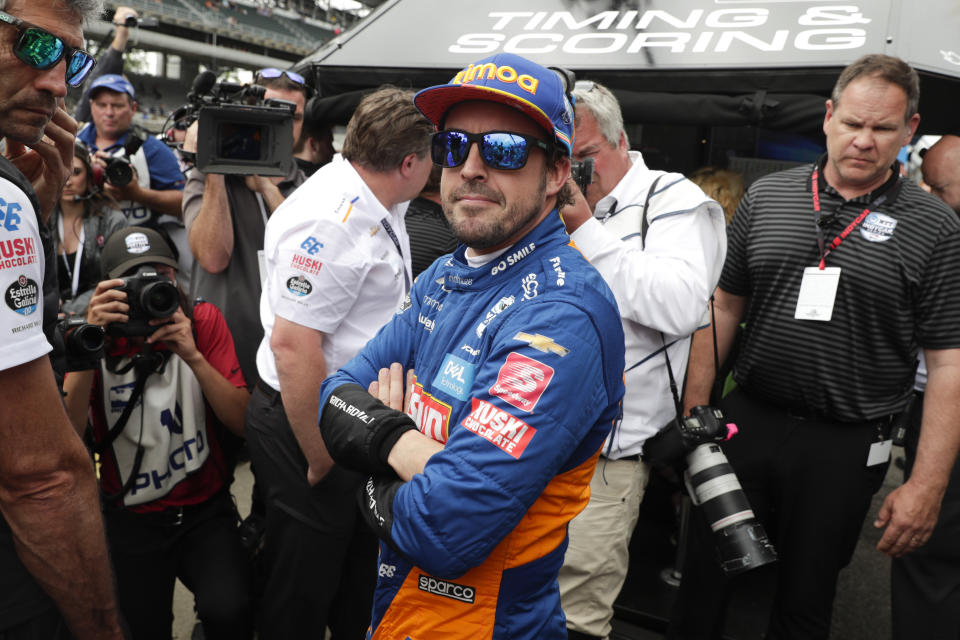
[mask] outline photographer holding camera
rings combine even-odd
[[[221,309],[231,331],[237,338],[238,355],[245,379],[252,385],[257,378],[256,352],[263,335],[258,309],[261,287],[261,276],[258,255],[263,249],[266,224],[273,211],[306,179],[295,163],[287,176],[271,178],[253,175],[226,175],[190,170],[184,192],[183,216],[195,262],[192,278],[192,294],[211,302]],[[292,143],[300,137],[306,99],[310,90],[300,75],[276,69],[261,69],[255,81],[266,89],[264,99],[286,100],[295,104]],[[197,122],[188,129],[183,148],[184,152],[197,152]]]
[[[64,385],[68,410],[75,428],[83,434],[91,417],[93,449],[101,455],[100,483],[105,502],[106,529],[118,585],[120,608],[137,640],[170,640],[174,583],[178,577],[193,593],[206,638],[239,639],[252,637],[252,573],[237,530],[238,515],[228,489],[233,474],[225,463],[221,442],[225,428],[242,436],[243,417],[249,396],[236,356],[231,335],[217,307],[201,301],[192,308],[176,285],[177,263],[169,246],[156,230],[131,226],[111,236],[102,255],[103,280],[98,284],[88,308],[88,323],[106,328],[105,356],[95,370],[69,372]]]
[[[136,131],[131,124],[137,109],[134,87],[122,75],[104,74],[92,83],[90,94],[92,122],[76,136],[86,144],[95,158],[95,164],[105,171],[104,191],[120,203],[131,224],[142,224],[161,214],[180,217],[184,178],[174,154],[167,146],[152,136]],[[123,158],[133,172],[121,170],[107,171],[114,165],[113,158]],[[141,138],[127,144],[131,135]]]
[[[69,315],[84,314],[100,275],[100,257],[104,244],[114,232],[127,226],[127,220],[109,197],[104,195],[94,182],[92,164],[86,148],[82,143],[75,143],[72,170],[63,189],[59,203],[53,211],[49,225],[54,236],[60,294],[61,311]]]
[[[610,634],[613,605],[627,574],[629,545],[650,468],[641,458],[645,441],[674,419],[677,413],[670,387],[669,366],[677,380],[683,380],[691,336],[700,323],[723,264],[726,245],[723,209],[682,175],[647,169],[640,152],[630,151],[618,100],[607,88],[588,80],[576,83],[574,158],[580,162],[593,159],[593,180],[582,195],[575,189],[575,201],[560,211],[572,239],[611,288],[619,306],[625,336],[626,366],[622,421],[606,442],[591,482],[591,497],[586,509],[569,523],[570,542],[558,580],[570,638],[605,638]]]

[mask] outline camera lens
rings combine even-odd
[[[175,285],[168,281],[161,281],[148,284],[143,288],[140,297],[140,304],[150,318],[164,318],[173,315],[179,305],[179,295]]]
[[[104,348],[104,331],[102,327],[90,324],[83,324],[76,328],[70,335],[71,343],[80,353],[87,354],[97,354]]]
[[[107,180],[113,185],[122,187],[130,183],[133,177],[133,171],[131,166],[127,160],[119,158],[112,158],[108,163],[104,173]]]

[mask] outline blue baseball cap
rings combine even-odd
[[[418,92],[414,98],[415,105],[429,120],[439,127],[448,109],[461,102],[476,100],[496,102],[518,109],[554,136],[555,141],[571,155],[574,135],[574,116],[572,98],[568,96],[563,78],[556,72],[515,54],[501,53],[469,65],[456,74],[447,84],[429,87]]]
[[[131,83],[122,76],[117,74],[105,74],[100,76],[92,83],[89,94],[91,98],[97,89],[104,88],[120,93],[125,93],[129,95],[131,99],[135,99],[135,90]]]

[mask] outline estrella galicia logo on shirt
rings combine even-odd
[[[465,400],[469,397],[469,393],[474,379],[475,365],[465,361],[458,357],[448,353],[445,357],[440,368],[433,382],[433,386],[446,392],[460,400]]]
[[[9,308],[18,313],[25,316],[34,313],[38,307],[40,290],[36,282],[21,274],[17,281],[13,283],[6,289],[5,296],[5,302]]]
[[[885,242],[891,238],[897,225],[897,220],[884,214],[876,212],[872,212],[867,215],[862,224],[860,230],[862,236],[867,240],[873,242]]]
[[[511,352],[500,369],[497,379],[489,391],[493,395],[499,397],[509,404],[528,413],[532,412],[554,375],[554,369],[536,360],[516,352]]]
[[[308,280],[302,276],[295,276],[290,278],[286,282],[287,290],[299,297],[303,297],[309,295],[312,291],[312,285],[309,280]]]
[[[475,588],[473,587],[443,580],[427,575],[419,574],[418,585],[419,590],[429,593],[453,599],[462,602],[473,604],[475,600]]]
[[[464,418],[461,423],[465,428],[490,442],[515,459],[519,459],[537,430],[520,419],[484,400],[473,398],[471,411],[469,415]]]

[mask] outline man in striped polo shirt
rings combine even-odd
[[[777,588],[767,638],[827,638],[838,572],[849,562],[874,493],[880,487],[889,462],[891,426],[912,393],[916,356],[922,348],[929,370],[921,438],[911,479],[886,498],[874,526],[885,528],[877,550],[896,557],[917,549],[930,537],[960,440],[954,421],[960,407],[960,225],[950,208],[900,176],[896,155],[917,129],[919,88],[916,72],[897,58],[869,54],[844,69],[827,103],[823,127],[829,151],[817,163],[764,177],[752,185],[731,223],[727,258],[715,296],[718,346],[721,360],[727,355],[736,325],[745,320],[746,330],[732,371],[739,387],[719,404],[741,432],[723,447],[761,521],[771,534],[780,556]],[[701,532],[693,538],[669,638],[719,637],[729,587],[711,554],[709,534]],[[708,329],[695,336],[684,407],[707,403],[714,374],[712,335]]]

